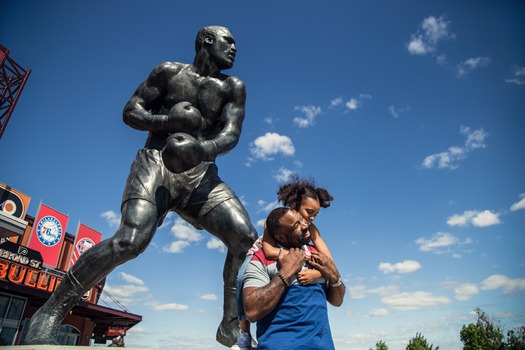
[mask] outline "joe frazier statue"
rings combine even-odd
[[[235,343],[239,334],[235,296],[235,277],[248,249],[257,237],[247,212],[234,192],[219,178],[215,158],[233,149],[239,141],[245,112],[246,91],[244,83],[236,77],[225,75],[220,70],[232,68],[236,54],[235,40],[228,28],[217,26],[209,26],[199,30],[195,43],[196,53],[193,64],[165,62],[155,67],[148,77],[137,89],[124,108],[123,117],[125,123],[135,129],[149,131],[144,148],[139,150],[130,170],[123,196],[121,208],[122,216],[120,226],[113,237],[99,243],[81,255],[49,299],[32,317],[25,344],[56,344],[55,336],[63,319],[89,289],[118,266],[136,257],[145,250],[168,212],[173,211],[200,230],[204,229],[219,238],[228,248],[223,274],[224,284],[224,314],[216,335],[217,342],[229,347]]]

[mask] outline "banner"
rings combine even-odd
[[[67,225],[69,217],[53,209],[46,205],[41,203],[39,208],[37,217],[34,222],[29,243],[29,248],[39,251],[43,258],[44,264],[51,266],[56,268],[66,232]]]
[[[83,224],[79,223],[76,236],[75,242],[72,253],[70,261],[69,268],[71,268],[77,260],[81,254],[93,246],[101,241],[102,234],[94,230]]]

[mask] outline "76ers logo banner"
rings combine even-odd
[[[40,206],[37,217],[34,222],[32,233],[29,244],[29,248],[39,251],[42,255],[44,264],[54,267],[57,267],[58,260],[65,235],[68,221],[68,217],[65,215],[41,203]]]
[[[73,250],[70,261],[69,268],[71,268],[78,258],[82,254],[93,246],[101,241],[102,234],[94,230],[83,224],[79,223],[77,233]]]

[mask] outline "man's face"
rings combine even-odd
[[[232,67],[235,59],[236,53],[235,40],[232,34],[228,30],[224,29],[220,29],[216,32],[214,40],[209,49],[210,58],[215,62],[219,69],[228,69]]]
[[[309,226],[308,222],[304,219],[300,213],[294,210],[289,210],[280,220],[279,235],[284,245],[290,248],[296,247],[297,248],[301,247],[306,244],[310,241],[311,237],[309,230],[308,231]]]

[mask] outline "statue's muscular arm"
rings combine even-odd
[[[239,140],[245,115],[246,89],[244,84],[239,78],[233,77],[228,77],[225,83],[229,85],[229,89],[231,92],[231,99],[223,106],[221,114],[221,124],[224,126],[213,140],[207,140],[202,143],[205,153],[205,160],[214,160],[218,155],[225,154],[235,147]]]
[[[166,86],[169,79],[180,71],[182,64],[174,62],[165,62],[156,66],[145,81],[139,86],[125,106],[123,112],[123,119],[125,123],[133,128],[140,130],[156,132],[166,132],[165,128],[168,117],[166,114],[161,114],[155,115],[149,112],[152,110],[155,111],[159,109],[162,103],[166,93]]]

